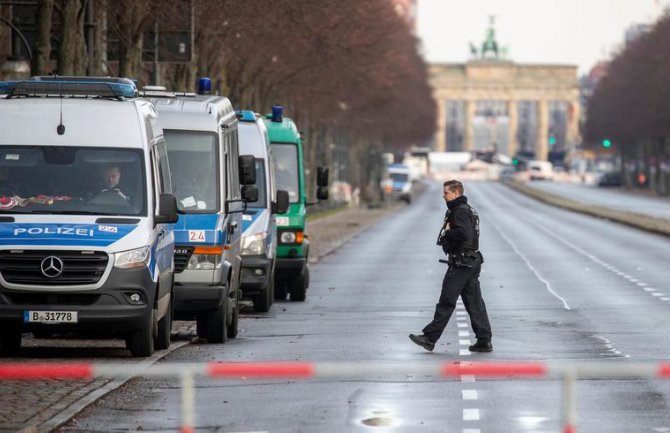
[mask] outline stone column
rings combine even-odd
[[[465,103],[464,142],[463,151],[470,152],[474,152],[474,125],[473,125],[476,112],[476,100],[466,100]]]
[[[548,160],[548,138],[549,116],[549,106],[547,100],[542,99],[537,102],[537,111],[538,127],[537,140],[535,148],[535,159],[544,161]]]
[[[581,104],[577,101],[569,101],[569,116],[567,128],[567,143],[570,148],[579,144],[580,144],[580,136],[579,125],[581,114]]]
[[[514,99],[509,100],[507,105],[508,109],[508,142],[507,155],[512,157],[516,154],[517,150],[517,136],[518,120],[517,101]]]
[[[437,110],[437,126],[435,136],[435,150],[439,152],[444,152],[448,147],[446,132],[447,117],[446,108],[447,103],[446,99],[439,97],[436,98]]]

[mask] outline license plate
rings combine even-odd
[[[290,222],[288,217],[277,216],[276,218],[276,222],[277,226],[288,226]]]
[[[24,311],[24,323],[31,323],[58,324],[63,323],[78,323],[78,316],[76,311]]]

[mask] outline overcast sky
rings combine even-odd
[[[491,15],[496,15],[496,33],[499,45],[509,47],[508,56],[511,60],[522,63],[545,63],[574,64],[579,66],[580,73],[585,73],[600,59],[606,58],[623,42],[625,30],[633,23],[649,23],[656,20],[670,0],[418,0],[418,36],[422,39],[424,55],[429,62],[463,62],[469,58],[469,41],[481,46]]]

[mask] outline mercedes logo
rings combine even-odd
[[[59,258],[55,256],[49,256],[42,260],[40,267],[43,274],[44,275],[49,278],[55,278],[61,275],[63,271],[64,266],[63,261]]]

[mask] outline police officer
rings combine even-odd
[[[448,256],[448,269],[443,280],[441,295],[437,304],[433,320],[423,330],[421,335],[409,334],[410,340],[431,352],[443,332],[456,306],[457,299],[460,295],[469,315],[477,341],[468,348],[473,352],[491,352],[493,348],[491,342],[492,332],[485,305],[481,292],[479,278],[483,257],[479,251],[479,215],[468,203],[467,197],[463,195],[464,189],[462,183],[456,180],[449,180],[443,184],[443,195],[448,208],[444,223],[437,242]]]

